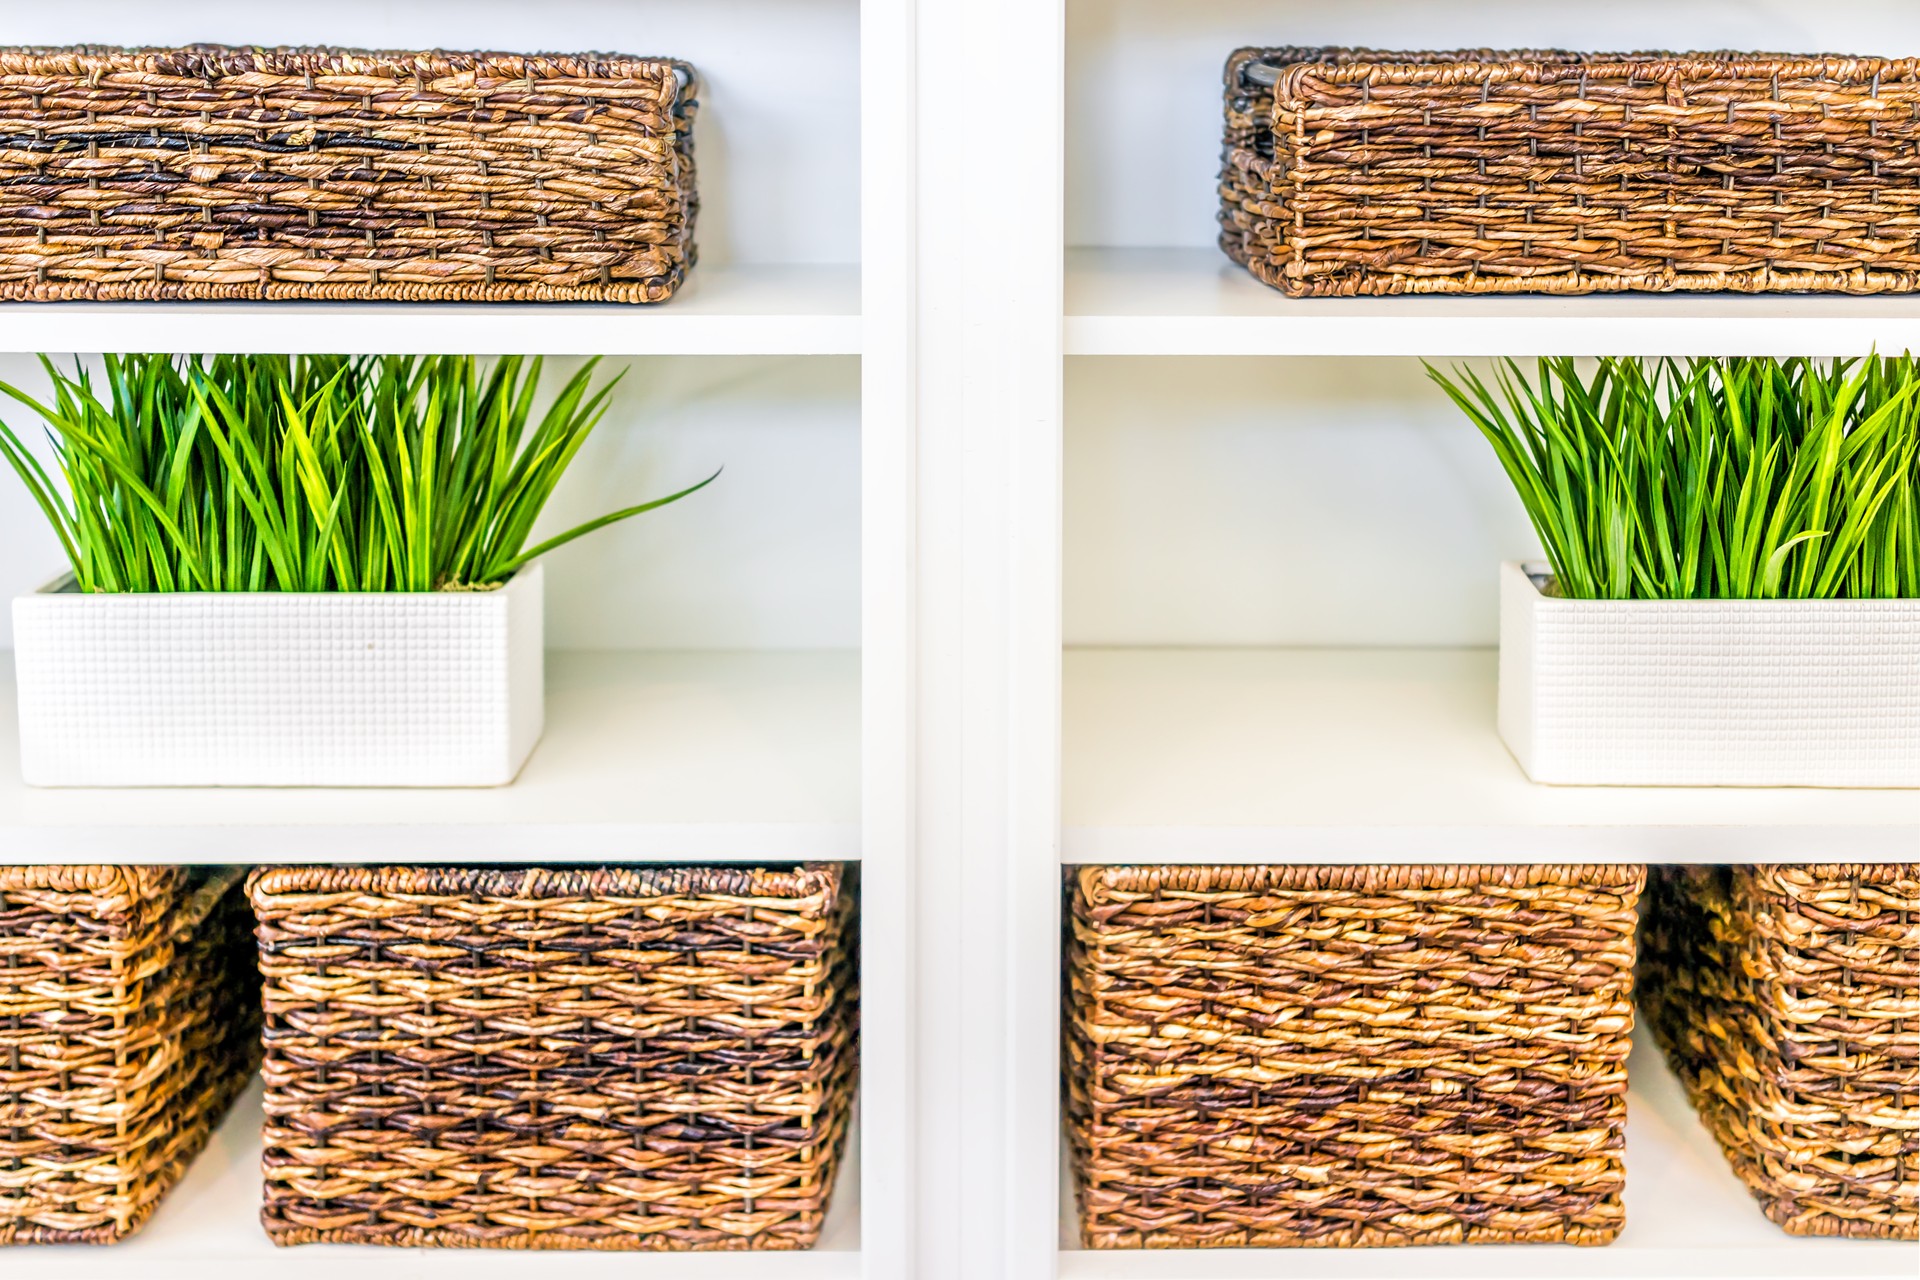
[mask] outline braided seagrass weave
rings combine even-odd
[[[1644,871],[1622,866],[1453,867],[1166,866],[1083,868],[1071,879],[1066,1010],[1067,1109],[1085,1244],[1092,1248],[1391,1245],[1522,1241],[1605,1244],[1620,1230],[1635,905]]]
[[[1262,280],[1295,295],[1721,290],[1905,293],[1920,287],[1920,61],[1863,58],[1691,53],[1594,54],[1474,50],[1440,53],[1282,48],[1238,50],[1226,65],[1226,134],[1220,190],[1223,249]]]
[[[1661,869],[1650,892],[1642,967],[1643,999],[1649,1022],[1735,1172],[1748,1184],[1768,1217],[1792,1234],[1920,1239],[1920,869],[1907,864]]]
[[[855,1072],[854,899],[835,866],[785,871],[750,868],[520,869],[277,867],[252,876],[266,1003],[264,1226],[276,1244],[323,1242],[536,1249],[798,1249],[816,1242],[845,1136]]]
[[[175,49],[0,49],[0,299],[338,299],[657,302],[671,295],[694,258],[693,75],[681,62],[619,56],[190,47]]]
[[[195,874],[176,867],[0,866],[0,1243],[110,1243],[138,1231],[204,1145],[258,1061],[258,1005],[248,916],[238,871]]]

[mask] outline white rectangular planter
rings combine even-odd
[[[1502,566],[1498,729],[1530,778],[1545,783],[1617,785],[1920,787],[1920,600],[1767,601],[1603,601],[1562,599],[1541,594],[1547,566],[1509,562]]]
[[[13,602],[22,774],[37,786],[494,786],[512,781],[539,738],[543,721],[542,576],[534,565],[495,591],[450,593],[237,593],[81,594],[55,585]]]

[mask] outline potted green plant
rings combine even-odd
[[[599,517],[529,546],[531,531],[555,486],[606,409],[612,386],[588,362],[535,414],[542,362],[520,358],[421,357],[108,355],[98,376],[81,365],[68,374],[42,358],[54,390],[45,402],[3,383],[0,390],[44,419],[63,484],[57,483],[12,429],[0,422],[0,448],[63,544],[71,572],[13,604],[23,776],[34,785],[503,785],[515,776],[542,732],[543,704],[541,554],[603,526],[676,501],[713,480]]]
[[[1485,435],[1520,495],[1547,554],[1546,564],[1509,563],[1502,567],[1499,729],[1534,781],[1575,784],[1920,787],[1920,365],[1905,357],[1829,362],[1800,359],[1601,360],[1589,370],[1571,359],[1542,360],[1532,379],[1509,361],[1490,385],[1468,370],[1432,375]]]

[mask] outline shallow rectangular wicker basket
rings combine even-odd
[[[1769,1218],[1793,1234],[1920,1239],[1920,867],[1909,865],[1798,865],[1760,867],[1662,868],[1651,885],[1641,973],[1646,1016],[1704,1121]]]
[[[670,296],[693,260],[695,79],[683,62],[605,54],[516,54],[198,47],[170,49],[0,48],[0,298],[45,301],[75,299],[333,299],[656,302]]]
[[[1240,49],[1227,61],[1221,245],[1260,279],[1293,295],[1714,290],[1873,293],[1914,291],[1920,280],[1920,63],[1912,59],[1700,53],[1583,54],[1556,51],[1393,53],[1346,49]]]
[[[177,867],[0,866],[0,1244],[111,1243],[138,1231],[204,1145],[257,1063],[259,1015],[248,914],[238,872],[192,873]]]
[[[854,1080],[856,1010],[853,896],[837,866],[790,870],[726,867],[563,869],[280,867],[252,876],[267,1015],[263,1225],[278,1245],[318,1242],[535,1249],[805,1249],[817,1241],[844,1141]]]
[[[1645,874],[1638,866],[1446,867],[1121,866],[1081,868],[1070,884],[1066,1034],[1067,1107],[1084,1241],[1089,1247],[1348,1246],[1511,1242],[1607,1243],[1620,1231],[1635,902]]]

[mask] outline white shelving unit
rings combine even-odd
[[[143,861],[232,862],[379,860],[413,862],[857,860],[860,856],[860,663],[854,653],[554,653],[548,659],[547,730],[516,784],[496,789],[34,789],[20,784],[14,736],[0,737],[0,844],[14,861],[110,862],[137,848]],[[10,669],[0,681],[0,717],[11,723],[14,693]]]
[[[816,264],[697,265],[669,306],[500,304],[226,303],[0,304],[0,352],[82,351],[319,352],[616,355],[851,355],[861,354],[860,277],[856,266]]]
[[[1065,347],[1071,356],[1370,356],[1443,357],[1624,354],[1685,355],[1855,356],[1867,351],[1920,349],[1920,302],[1911,297],[1798,297],[1688,294],[1575,297],[1509,296],[1291,299],[1260,282],[1209,245],[1147,248],[1079,248],[1067,253]]]
[[[863,954],[860,1125],[821,1249],[805,1254],[642,1256],[268,1248],[257,1226],[257,1104],[242,1105],[144,1236],[118,1250],[0,1250],[6,1280],[485,1275],[887,1280],[1356,1280],[1913,1276],[1920,1254],[1899,1245],[1791,1239],[1770,1226],[1736,1184],[1652,1054],[1633,1062],[1627,1234],[1614,1247],[1142,1253],[1079,1250],[1060,1190],[1058,985],[1062,864],[1097,861],[1920,859],[1920,793],[1567,790],[1528,785],[1493,732],[1493,568],[1537,549],[1483,445],[1425,382],[1417,361],[1560,353],[1844,355],[1920,347],[1920,303],[1910,299],[1672,297],[1290,300],[1248,278],[1212,248],[1221,62],[1239,44],[1920,49],[1920,12],[1907,0],[1619,0],[1583,6],[1480,0],[442,0],[275,6],[257,0],[76,0],[8,12],[6,43],[245,41],[668,51],[702,68],[700,263],[675,301],[660,306],[0,305],[0,379],[32,382],[31,351],[345,351],[599,354],[634,373],[558,503],[567,513],[726,462],[725,486],[556,556],[550,578],[549,727],[521,782],[500,791],[37,792],[18,785],[10,733],[0,730],[0,860],[860,861]],[[58,565],[15,488],[0,476],[0,585],[27,590]]]
[[[1063,862],[1159,862],[1608,862],[1898,861],[1920,853],[1920,790],[1550,787],[1528,782],[1494,727],[1496,654],[1482,649],[1134,649],[1069,650],[1064,674]]]

